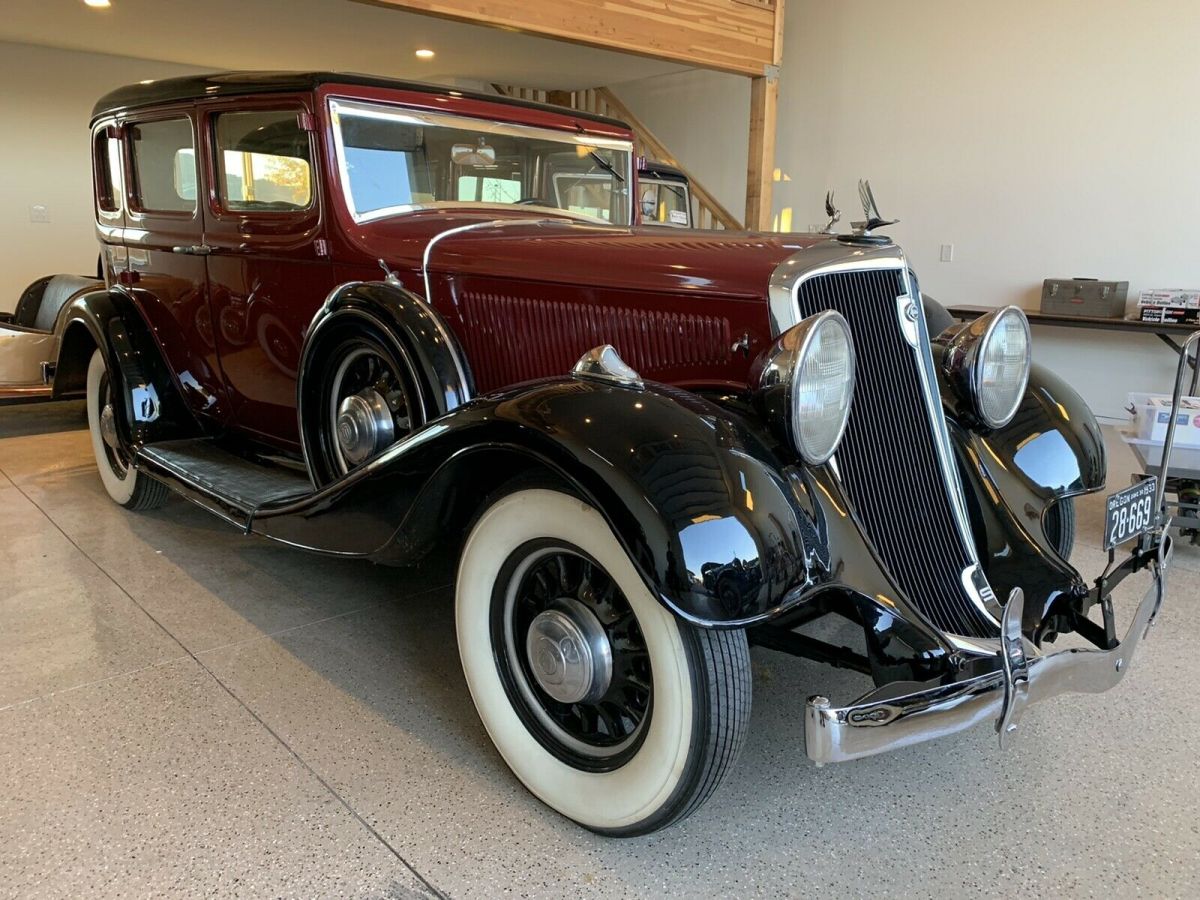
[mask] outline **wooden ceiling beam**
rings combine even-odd
[[[776,21],[783,0],[631,0],[369,0],[374,4],[623,52],[699,67],[754,77],[763,77],[767,67],[777,64],[781,34]]]

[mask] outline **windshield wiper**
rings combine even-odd
[[[589,150],[588,153],[591,158],[596,164],[609,173],[619,182],[623,184],[625,181],[624,177],[617,171],[613,165],[604,159],[594,150]]]

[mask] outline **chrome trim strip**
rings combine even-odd
[[[616,225],[606,219],[558,207],[535,204],[522,205],[480,201],[436,201],[425,203],[406,204],[382,208],[355,218],[358,223],[367,223],[391,216],[418,211],[438,210],[481,211],[500,211],[518,209],[543,209],[556,218],[571,220],[571,224],[580,224],[627,229],[628,225]]]
[[[819,765],[863,758],[957,733],[989,720],[996,723],[998,734],[1003,725],[1002,743],[1007,743],[1024,707],[1067,693],[1101,693],[1115,686],[1125,675],[1138,645],[1154,623],[1166,593],[1173,546],[1164,529],[1160,535],[1155,580],[1141,602],[1122,642],[1111,650],[1073,648],[1041,656],[1028,642],[1022,642],[1021,667],[1002,666],[1003,647],[996,652],[997,670],[965,681],[936,687],[884,701],[867,701],[836,709],[825,697],[809,697],[805,714],[806,754]],[[1019,621],[1021,595],[1015,590],[1005,618]]]
[[[930,425],[933,430],[940,468],[947,485],[953,513],[966,554],[976,567],[980,565],[969,521],[962,482],[953,460],[953,454],[933,363],[927,322],[919,294],[915,289],[906,258],[900,247],[892,242],[859,245],[834,239],[813,245],[797,252],[777,266],[770,278],[768,292],[772,333],[775,337],[800,322],[798,291],[804,283],[819,276],[866,270],[900,270],[906,293],[915,302],[917,342],[914,348]],[[966,596],[996,628],[1000,628],[998,604],[988,605],[982,594],[995,594],[988,586],[987,590],[967,591]]]
[[[447,347],[451,348],[460,382],[463,386],[463,403],[471,399],[468,387],[469,382],[465,369],[457,353],[452,350],[458,345],[452,338],[440,316],[435,310],[429,268],[433,251],[437,244],[445,238],[475,230],[493,227],[498,228],[515,225],[536,225],[552,221],[544,218],[524,218],[520,219],[494,220],[479,222],[447,229],[433,236],[425,246],[422,257],[422,278],[427,295],[421,300]],[[398,280],[389,275],[388,280],[399,285]]]

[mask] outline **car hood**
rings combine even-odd
[[[518,215],[411,214],[362,225],[357,242],[373,256],[405,269],[427,269],[430,276],[476,276],[613,289],[714,294],[730,298],[763,300],[773,270],[792,254],[823,239],[811,235],[716,231],[669,230],[651,227],[623,228],[578,221],[531,209]]]

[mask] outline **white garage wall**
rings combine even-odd
[[[195,68],[121,57],[0,42],[0,120],[5,124],[0,130],[0,310],[11,310],[23,288],[40,275],[61,272],[94,273],[99,248],[93,230],[88,122],[94,101],[113,88],[148,78],[168,77],[202,71]],[[35,224],[30,221],[30,206],[44,204],[49,210],[50,224]]]
[[[823,220],[821,202],[826,188],[836,189],[846,222],[859,217],[855,186],[860,175],[870,177],[884,214],[903,219],[891,232],[910,254],[927,292],[946,302],[1037,305],[1043,278],[1085,276],[1130,280],[1132,293],[1147,287],[1200,287],[1196,216],[1200,205],[1200,63],[1200,5],[1193,0],[1132,3],[1122,0],[1011,0],[1003,4],[934,0],[909,0],[902,4],[788,0],[777,163],[792,180],[776,185],[776,211],[792,207],[796,231]],[[719,185],[723,201],[740,211],[744,194],[732,188],[742,174],[747,108],[724,88],[704,94],[724,76],[690,73],[620,86],[618,92],[704,181]],[[1155,338],[1038,328],[1037,357],[1079,386],[1098,415],[1119,417],[1128,390],[1166,390],[1174,360]],[[955,244],[955,262],[939,263],[940,244]]]

